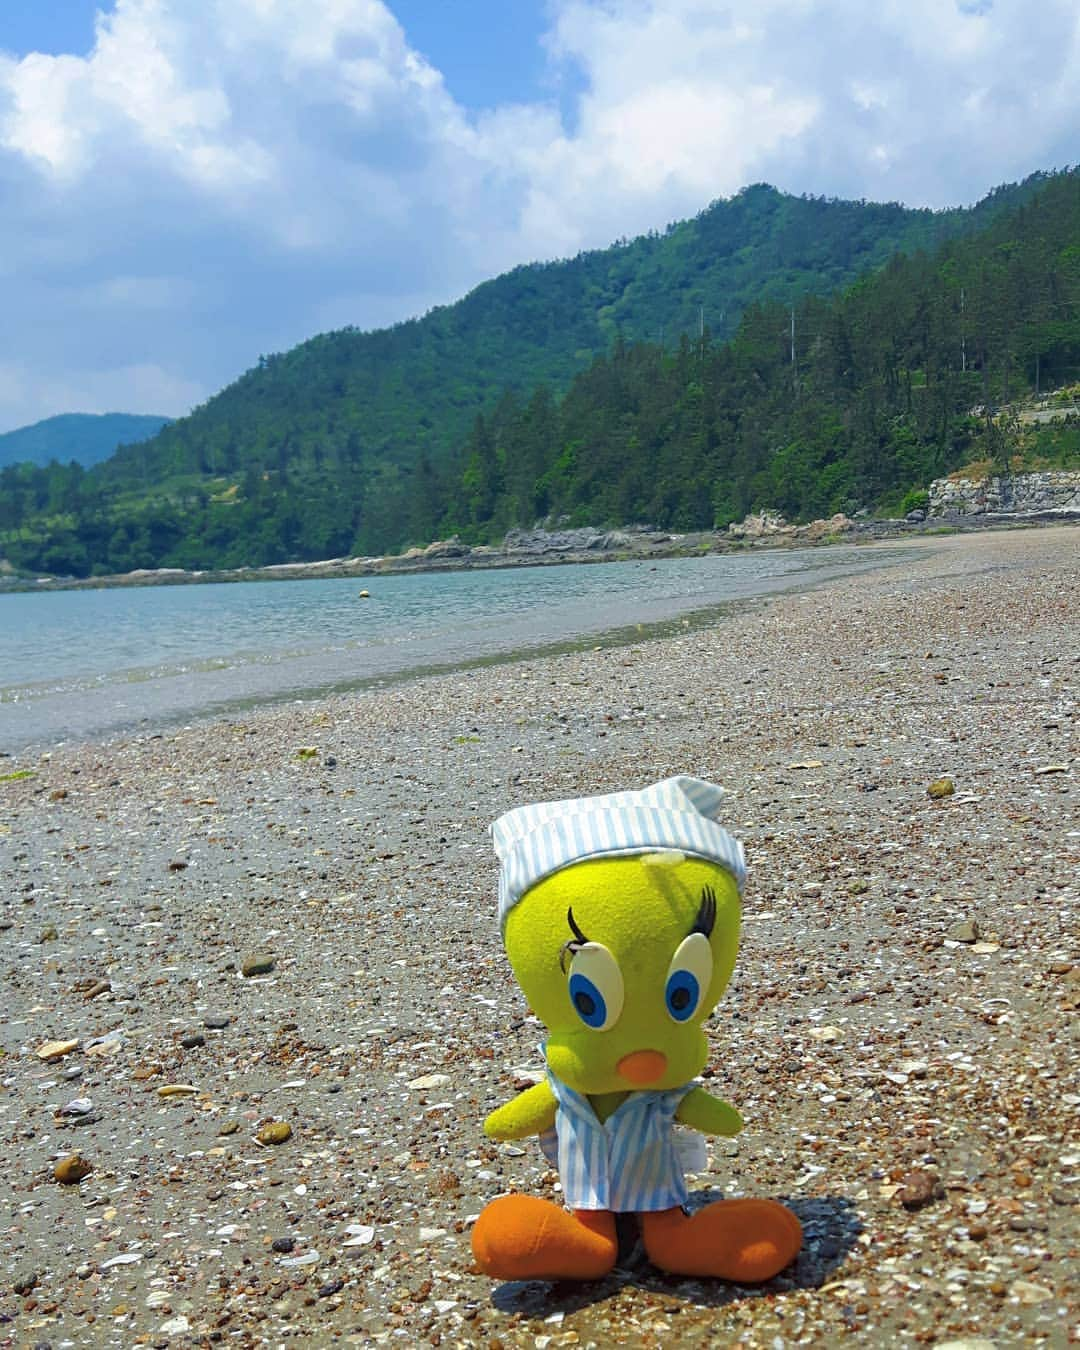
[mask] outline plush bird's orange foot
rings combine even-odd
[[[511,1195],[494,1200],[480,1213],[472,1232],[472,1249],[478,1265],[490,1277],[503,1280],[590,1280],[602,1278],[614,1267],[618,1248],[614,1215],[606,1211],[579,1211],[572,1213],[548,1201],[533,1196]]]
[[[757,1283],[772,1278],[795,1258],[802,1244],[802,1227],[793,1213],[781,1204],[769,1200],[743,1199],[716,1202],[689,1216],[678,1208],[640,1215],[644,1244],[650,1260],[661,1269],[677,1274],[718,1278],[738,1283]]]

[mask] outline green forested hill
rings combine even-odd
[[[268,360],[191,416],[85,475],[58,468],[0,474],[0,554],[29,569],[82,573],[158,565],[229,566],[383,551],[457,531],[476,541],[550,514],[590,523],[646,521],[671,529],[720,524],[760,505],[801,517],[879,505],[998,442],[970,411],[1080,374],[1080,176],[1066,173],[1000,192],[970,213],[934,214],[796,199],[757,187],[667,233],[559,265],[520,269],[425,319],[377,334],[332,333]],[[718,302],[699,300],[702,275],[715,282],[722,266],[729,280],[747,267],[738,327],[712,331]],[[907,234],[908,252],[895,254],[874,219]],[[872,267],[836,295],[827,286],[849,281],[856,256]],[[580,305],[588,282],[607,303]],[[1049,432],[1052,454],[1068,453],[1069,441]],[[755,258],[764,266],[751,300],[750,269]],[[677,338],[675,314],[691,321]],[[730,235],[708,234],[737,219]],[[584,343],[598,333],[599,357]]]
[[[365,551],[381,551],[405,541],[398,522],[409,491],[401,476],[428,457],[437,468],[467,431],[477,411],[490,409],[504,390],[526,391],[542,381],[560,392],[620,335],[627,341],[663,339],[673,347],[682,332],[697,332],[703,319],[718,340],[734,334],[745,306],[771,297],[787,304],[807,293],[826,295],[887,262],[897,251],[928,247],[973,229],[1038,188],[1039,176],[999,191],[971,210],[935,212],[890,205],[794,197],[758,184],[667,230],[559,262],[519,267],[417,320],[370,333],[349,329],[317,336],[284,354],[271,355],[188,417],[167,428],[149,448],[117,457],[114,480],[161,482],[172,475],[278,471],[281,466],[336,464],[363,477],[370,508],[357,537]]]
[[[1003,410],[1033,392],[1075,383],[1080,377],[1080,176],[1057,178],[1018,210],[997,218],[977,235],[893,258],[885,268],[830,298],[806,296],[792,308],[767,300],[749,307],[730,343],[683,339],[674,353],[646,343],[621,343],[577,379],[557,406],[542,388],[526,401],[507,397],[492,415],[477,417],[443,498],[448,504],[439,525],[472,538],[495,537],[508,527],[548,515],[565,516],[575,525],[647,521],[669,529],[709,528],[766,506],[801,520],[881,506],[976,458],[1003,466],[1012,453],[1023,450],[1034,460],[1074,467],[1080,463],[1080,417],[1024,432]],[[1061,407],[1076,407],[1074,390]]]
[[[62,414],[0,435],[0,466],[28,462],[43,466],[54,460],[64,464],[74,460],[85,468],[109,458],[120,445],[144,441],[154,436],[170,420],[166,417],[113,413],[107,414]]]

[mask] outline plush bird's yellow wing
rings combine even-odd
[[[557,1105],[555,1097],[548,1083],[544,1080],[526,1090],[513,1100],[492,1112],[485,1121],[484,1132],[490,1138],[501,1140],[515,1140],[537,1135],[554,1125]]]
[[[726,1102],[712,1096],[701,1088],[693,1088],[681,1101],[676,1112],[676,1120],[704,1134],[731,1137],[736,1135],[743,1129],[743,1120],[738,1111]]]

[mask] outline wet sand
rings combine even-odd
[[[1080,531],[1067,527],[953,537],[910,544],[910,563],[745,606],[706,631],[431,678],[1,762],[0,802],[0,959],[4,996],[0,1044],[0,1155],[11,1216],[0,1262],[0,1345],[323,1344],[569,1345],[746,1343],[753,1346],[1067,1343],[1078,1302],[1078,828],[1074,797]],[[586,1286],[494,1285],[472,1269],[470,1218],[507,1188],[554,1196],[555,1179],[534,1144],[489,1145],[481,1121],[538,1070],[541,1028],[529,1018],[498,941],[489,820],[517,802],[640,785],[675,772],[699,773],[731,790],[724,823],[745,842],[749,867],[743,947],[732,986],[710,1024],[712,1089],[738,1106],[748,1124],[737,1142],[714,1142],[698,1192],[783,1196],[803,1217],[808,1243],[794,1268],[754,1291],[659,1275],[628,1233],[616,1274]],[[60,1185],[52,1169],[76,1151],[92,1166],[81,1183]],[[285,1143],[258,1142],[272,1123],[291,1126]],[[48,1041],[78,1044],[49,1061],[37,1054]],[[955,791],[935,800],[926,788],[946,777]],[[273,968],[244,976],[250,957]]]

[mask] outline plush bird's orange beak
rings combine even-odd
[[[667,1057],[661,1052],[653,1050],[642,1050],[626,1055],[617,1062],[616,1069],[620,1076],[637,1086],[645,1086],[658,1080],[663,1076],[667,1068]]]

